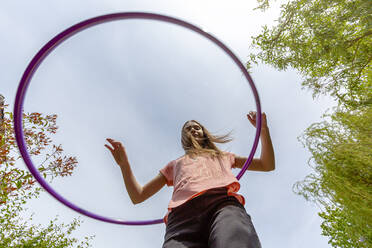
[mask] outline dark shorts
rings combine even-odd
[[[164,241],[163,248],[262,248],[251,220],[250,216],[246,211],[243,205],[233,196],[227,196],[227,188],[217,188],[209,190],[203,194],[173,209],[169,215]]]

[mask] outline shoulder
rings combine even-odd
[[[186,159],[186,155],[181,155],[183,156],[180,156],[174,160],[170,161],[173,162],[175,164],[176,164],[185,160]]]
[[[231,159],[235,159],[237,156],[233,153],[225,151],[223,152],[223,156],[224,156]]]
[[[167,165],[168,166],[174,166],[179,163],[181,162],[182,163],[185,159],[186,158],[185,155],[183,155],[175,159],[170,161]]]

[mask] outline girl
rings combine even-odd
[[[182,129],[181,142],[186,154],[170,162],[161,170],[157,176],[143,187],[138,183],[132,172],[124,147],[121,143],[110,139],[106,140],[113,146],[105,145],[111,152],[116,162],[120,166],[127,191],[134,204],[141,203],[156,193],[166,184],[174,187],[172,198],[168,206],[168,212],[164,218],[166,229],[163,248],[259,248],[261,245],[249,215],[244,208],[245,200],[243,196],[237,193],[240,187],[239,182],[231,172],[231,168],[242,168],[247,158],[238,156],[232,153],[220,151],[214,143],[225,143],[231,141],[229,134],[222,136],[211,135],[207,129],[194,119],[186,122]],[[265,112],[262,116],[261,139],[262,150],[260,159],[254,159],[247,170],[271,172],[275,167],[274,153],[268,127]],[[251,112],[246,116],[252,125],[256,128],[256,112]]]

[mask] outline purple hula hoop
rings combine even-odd
[[[258,93],[252,79],[244,66],[234,54],[225,45],[210,34],[195,26],[179,19],[159,14],[139,12],[123,12],[104,15],[92,18],[81,22],[65,30],[57,35],[46,44],[40,50],[33,58],[27,67],[22,77],[17,90],[14,111],[14,125],[16,140],[21,154],[28,168],[32,174],[44,189],[48,192],[60,202],[70,208],[86,216],[102,221],[116,224],[129,225],[147,225],[163,223],[163,219],[135,221],[127,221],[110,218],[93,213],[81,208],[67,200],[50,187],[40,174],[33,164],[27,150],[27,147],[25,143],[22,123],[23,109],[23,105],[26,92],[33,75],[41,63],[51,51],[65,40],[77,33],[83,30],[96,25],[107,22],[126,19],[147,19],[161,21],[175,24],[189,29],[199,34],[212,41],[227,53],[244,74],[249,83],[254,95],[258,115],[256,133],[253,146],[248,158],[243,167],[237,176],[238,181],[242,177],[252,160],[258,144],[261,128],[261,108]]]

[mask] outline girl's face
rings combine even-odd
[[[185,132],[188,133],[194,137],[198,142],[203,140],[204,134],[202,127],[197,123],[192,121],[188,121],[184,127]]]

